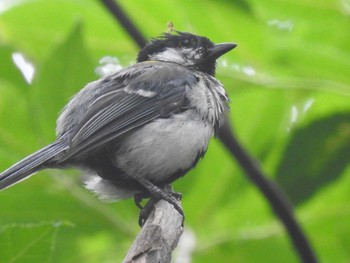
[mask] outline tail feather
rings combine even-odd
[[[43,148],[23,159],[6,170],[0,174],[0,190],[7,188],[27,178],[36,172],[46,167],[51,159],[68,148],[67,144],[62,141],[57,141]]]

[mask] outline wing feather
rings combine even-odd
[[[125,79],[125,77],[121,78],[111,78],[110,81],[115,83],[108,83],[108,85],[115,85],[115,89],[99,95],[91,104],[84,116],[76,126],[76,128],[70,135],[71,140],[70,144],[70,148],[63,159],[78,158],[97,148],[107,145],[107,143],[117,139],[127,132],[154,120],[161,117],[167,117],[169,114],[178,112],[182,109],[186,109],[187,103],[185,94],[186,88],[195,81],[195,77],[189,75],[187,71],[185,76],[180,82],[182,70],[175,71],[173,67],[163,67],[165,66],[146,71],[135,78]],[[143,81],[153,79],[158,80],[152,83]]]

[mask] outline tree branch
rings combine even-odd
[[[258,164],[258,162],[251,157],[240,144],[229,124],[228,120],[226,120],[219,133],[219,138],[230,152],[234,155],[237,161],[246,173],[248,177],[259,189],[269,202],[270,205],[277,216],[278,216],[288,232],[294,246],[303,262],[308,263],[314,263],[318,262],[310,243],[309,242],[301,227],[295,217],[292,206],[289,200],[282,190],[271,180],[263,173]]]
[[[141,48],[147,43],[147,40],[137,28],[132,21],[126,14],[121,7],[117,2],[118,1],[110,0],[101,0],[103,4],[107,9],[116,19],[133,39],[140,49]]]
[[[171,255],[173,250],[174,250],[183,231],[182,222],[183,224],[183,218],[171,204],[163,200],[156,203],[154,210],[146,221],[140,232],[137,236],[135,240],[123,261],[123,263],[152,263],[157,262],[166,263],[171,261]]]

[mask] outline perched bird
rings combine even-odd
[[[183,215],[182,210],[178,204],[179,195],[171,190],[168,185],[191,169],[206,152],[210,138],[217,132],[223,122],[225,112],[227,108],[228,98],[222,85],[215,77],[216,60],[222,55],[233,49],[237,45],[232,43],[213,44],[208,38],[182,32],[166,33],[150,42],[139,52],[136,64],[109,75],[90,83],[74,96],[61,112],[57,122],[57,139],[52,143],[39,150],[20,161],[0,174],[0,191],[27,178],[37,171],[48,168],[65,168],[74,167],[87,171],[89,176],[84,185],[104,199],[118,200],[133,197],[139,207],[141,199],[150,198],[148,209],[158,200],[163,199],[169,202]],[[149,211],[140,211],[140,224],[144,222]]]

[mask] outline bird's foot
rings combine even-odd
[[[150,194],[140,193],[134,195],[134,200],[136,204],[141,210],[139,216],[139,225],[142,227],[147,219],[150,215],[154,208],[154,206],[158,201],[162,199],[168,202],[174,206],[174,207],[179,213],[183,218],[182,226],[184,221],[184,214],[183,210],[179,204],[179,201],[181,201],[182,195],[179,193],[172,190],[171,186],[167,185],[163,189],[153,186]],[[144,198],[149,198],[149,200],[142,208],[141,202]]]

